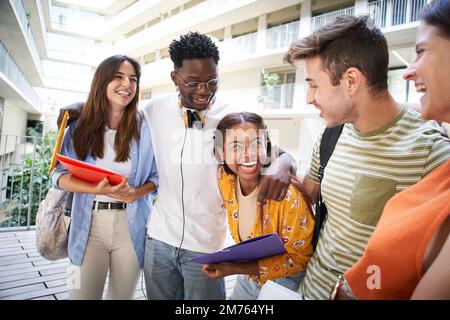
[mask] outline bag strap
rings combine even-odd
[[[323,178],[324,170],[334,150],[336,144],[341,134],[344,125],[340,125],[335,127],[325,129],[321,139],[320,150],[320,164],[318,174],[320,183],[319,187],[317,200],[315,208],[315,224],[313,234],[313,241],[312,239],[313,248],[315,251],[318,241],[320,232],[327,215],[327,209],[321,195],[321,183]]]
[[[336,144],[338,140],[343,129],[344,125],[340,125],[335,127],[330,128],[326,128],[322,136],[320,147],[320,161],[319,172],[318,172],[320,183],[322,182],[324,170],[334,150]]]

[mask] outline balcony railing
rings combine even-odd
[[[0,70],[8,79],[10,81],[21,91],[21,94],[25,96],[35,107],[39,107],[39,99],[36,93],[30,84],[27,80],[14,60],[8,52],[6,48],[0,40]]]
[[[293,101],[295,86],[295,82],[290,84],[286,84],[270,86],[265,86],[261,87],[261,93],[258,100],[262,109],[293,109]]]
[[[230,63],[244,59],[251,59],[256,55],[273,54],[272,50],[287,49],[290,44],[299,37],[300,29],[300,24],[298,20],[290,23],[267,29],[265,37],[259,37],[258,32],[255,32],[217,43],[221,57],[223,63]],[[369,11],[373,17],[379,21],[377,26],[384,27],[393,24],[408,23],[412,21],[416,21],[419,17],[420,10],[426,5],[427,0],[380,0],[369,3],[365,11],[366,15]],[[158,74],[166,74],[170,71],[171,63],[169,59],[163,59],[145,65],[144,80],[148,82],[156,81],[163,78]],[[329,22],[334,18],[341,15],[355,15],[355,7],[349,7],[343,9],[312,17],[312,27],[315,29]],[[388,12],[400,16],[394,19],[387,19],[385,15]],[[208,2],[204,2],[194,8],[199,9],[201,5],[206,5]],[[160,24],[150,27],[156,30]],[[180,18],[180,14],[172,18],[175,19]],[[385,24],[388,20],[390,24]],[[258,42],[262,40],[263,44]]]
[[[58,30],[62,30],[70,32],[93,35],[100,35],[105,28],[106,24],[106,18],[99,14],[91,12],[81,10],[74,8],[68,8],[56,6],[52,5],[50,11],[52,28]]]
[[[295,21],[290,23],[274,27],[267,30],[267,34],[266,45],[268,50],[286,48],[294,41],[298,39],[299,35],[299,21]]]
[[[218,43],[220,53],[225,59],[229,60],[233,60],[237,58],[250,55],[255,54],[256,50],[257,36],[257,32],[252,33],[241,36],[228,40]]]
[[[35,216],[40,202],[45,196],[47,191],[51,184],[50,178],[47,172],[55,140],[53,135],[50,134],[43,138],[27,136],[7,135],[2,134],[0,137],[0,183],[1,187],[0,198],[0,231],[13,229],[17,230],[24,229],[28,229],[35,224]]]
[[[418,21],[421,10],[426,6],[428,0],[378,0],[369,3],[369,13],[374,19],[377,26],[381,28],[395,26],[412,22]]]
[[[54,33],[47,33],[46,36],[47,37],[48,49],[49,51],[53,51],[72,54],[77,55],[89,56],[87,53],[95,52],[96,46],[95,41],[91,39],[84,38],[65,35],[58,34]]]
[[[23,4],[22,0],[9,1],[13,5],[18,17],[23,30],[30,46],[31,52],[36,64],[39,71],[42,72],[42,69],[40,57],[37,48],[34,38],[33,34],[32,34],[28,19],[28,15]]]
[[[220,53],[224,58],[224,60],[235,60],[235,58],[240,58],[257,53],[257,32],[251,33],[218,43]],[[290,23],[267,29],[266,40],[266,47],[262,50],[271,50],[287,48],[294,40],[298,39],[299,31],[299,22],[295,21]]]
[[[312,29],[315,30],[320,27],[326,24],[336,17],[338,16],[345,15],[354,15],[354,7],[349,7],[347,8],[327,13],[312,17]]]
[[[380,28],[382,28],[405,24],[419,20],[420,11],[427,5],[427,0],[376,0],[368,3],[368,12],[374,19],[376,25]],[[312,17],[312,28],[315,30],[329,22],[336,17],[342,15],[355,15],[355,7],[349,7],[347,8],[335,11]]]

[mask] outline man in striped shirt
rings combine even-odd
[[[389,93],[387,86],[388,64],[388,51],[386,39],[367,16],[340,16],[311,35],[293,43],[285,57],[285,61],[293,64],[298,60],[304,60],[306,79],[308,84],[307,103],[315,105],[328,128],[346,123],[324,173],[321,190],[328,212],[328,216],[322,228],[316,250],[306,269],[306,275],[298,290],[308,299],[327,299],[338,278],[360,258],[389,198],[416,183],[435,168],[450,158],[450,142],[436,123],[424,121],[418,113],[395,102]],[[303,186],[314,202],[319,188],[318,170],[320,162],[320,145],[322,134],[320,134],[314,147],[310,168],[303,182]]]

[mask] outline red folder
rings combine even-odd
[[[80,179],[90,183],[97,184],[106,177],[111,185],[116,185],[122,183],[122,176],[116,173],[94,165],[65,156],[58,154],[57,159],[72,175]]]

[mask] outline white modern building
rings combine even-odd
[[[143,100],[161,93],[175,91],[168,75],[173,67],[168,55],[168,46],[172,40],[189,31],[197,31],[209,34],[219,45],[221,57],[220,64],[221,94],[231,101],[263,115],[272,129],[278,130],[273,138],[303,164],[308,160],[313,142],[321,123],[316,111],[305,103],[305,83],[302,68],[296,69],[283,63],[282,58],[291,42],[310,33],[337,15],[346,14],[371,14],[388,39],[390,54],[389,84],[392,93],[399,102],[413,102],[417,100],[414,90],[400,76],[414,54],[414,44],[420,10],[427,4],[426,0],[177,0],[1,0],[0,5],[0,121],[2,134],[24,134],[28,121],[38,120],[45,121],[44,127],[55,127],[55,115],[61,106],[85,99],[95,67],[102,59],[114,54],[123,53],[138,59],[143,67],[141,90]]]

